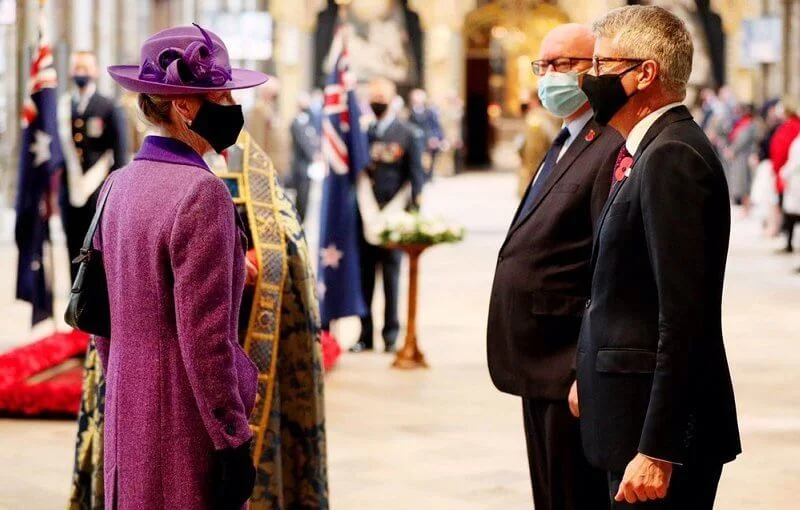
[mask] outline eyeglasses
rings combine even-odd
[[[591,62],[593,58],[563,57],[559,57],[559,58],[547,60],[536,60],[531,63],[533,72],[536,76],[544,76],[547,72],[551,65],[556,72],[566,73],[570,71],[581,62]]]
[[[627,62],[634,63],[638,66],[647,60],[645,59],[619,58],[608,57],[592,57],[592,66],[593,74],[598,75],[603,74],[603,71],[608,71],[608,67],[603,68],[603,65],[609,63],[616,63]]]

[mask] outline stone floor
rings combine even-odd
[[[422,256],[419,337],[431,369],[406,373],[388,368],[392,357],[380,353],[345,356],[326,380],[331,500],[336,509],[523,509],[532,507],[518,399],[496,392],[489,379],[485,359],[485,319],[495,257],[515,205],[513,177],[509,174],[469,174],[436,182],[426,197],[426,208],[467,224],[469,236],[462,245],[437,248]],[[736,219],[729,265],[724,312],[727,346],[736,386],[745,453],[723,473],[717,509],[797,509],[796,493],[800,483],[800,357],[797,303],[800,296],[800,276],[789,275],[800,259],[774,256],[776,241],[761,239],[755,221]],[[70,421],[0,420],[0,509],[63,509],[69,482],[74,426]],[[12,302],[13,276],[0,284],[0,351],[29,340],[27,307]],[[14,249],[8,244],[0,246],[0,274],[13,275]],[[339,327],[346,347],[358,327],[350,320]]]

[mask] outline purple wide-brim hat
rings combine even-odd
[[[202,94],[207,92],[248,88],[257,86],[267,81],[270,76],[257,71],[231,68],[227,49],[224,43],[217,35],[194,24],[195,25],[171,28],[157,33],[145,41],[141,48],[139,65],[114,65],[107,68],[112,78],[124,88],[133,92],[162,95],[179,94]]]

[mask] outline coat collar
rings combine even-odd
[[[186,144],[176,139],[167,137],[153,135],[149,135],[145,139],[139,152],[134,156],[134,160],[142,160],[155,161],[174,164],[194,166],[210,171],[208,166],[201,156]]]

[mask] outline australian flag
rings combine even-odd
[[[53,316],[52,290],[45,275],[44,252],[44,242],[49,240],[48,222],[50,214],[50,186],[51,176],[63,163],[58,134],[58,118],[57,77],[53,62],[53,51],[40,31],[38,50],[31,65],[28,97],[23,107],[22,123],[23,129],[20,148],[18,190],[16,205],[15,239],[19,250],[16,297],[33,305],[33,325]]]
[[[346,45],[343,45],[325,90],[322,148],[330,169],[324,183],[321,212],[319,280],[318,292],[321,304],[322,324],[327,324],[334,319],[356,315],[364,316],[365,308],[361,287],[359,246],[361,235],[361,226],[356,197],[356,178],[369,162],[368,140],[360,125],[361,114],[354,91],[354,82],[350,72]]]

